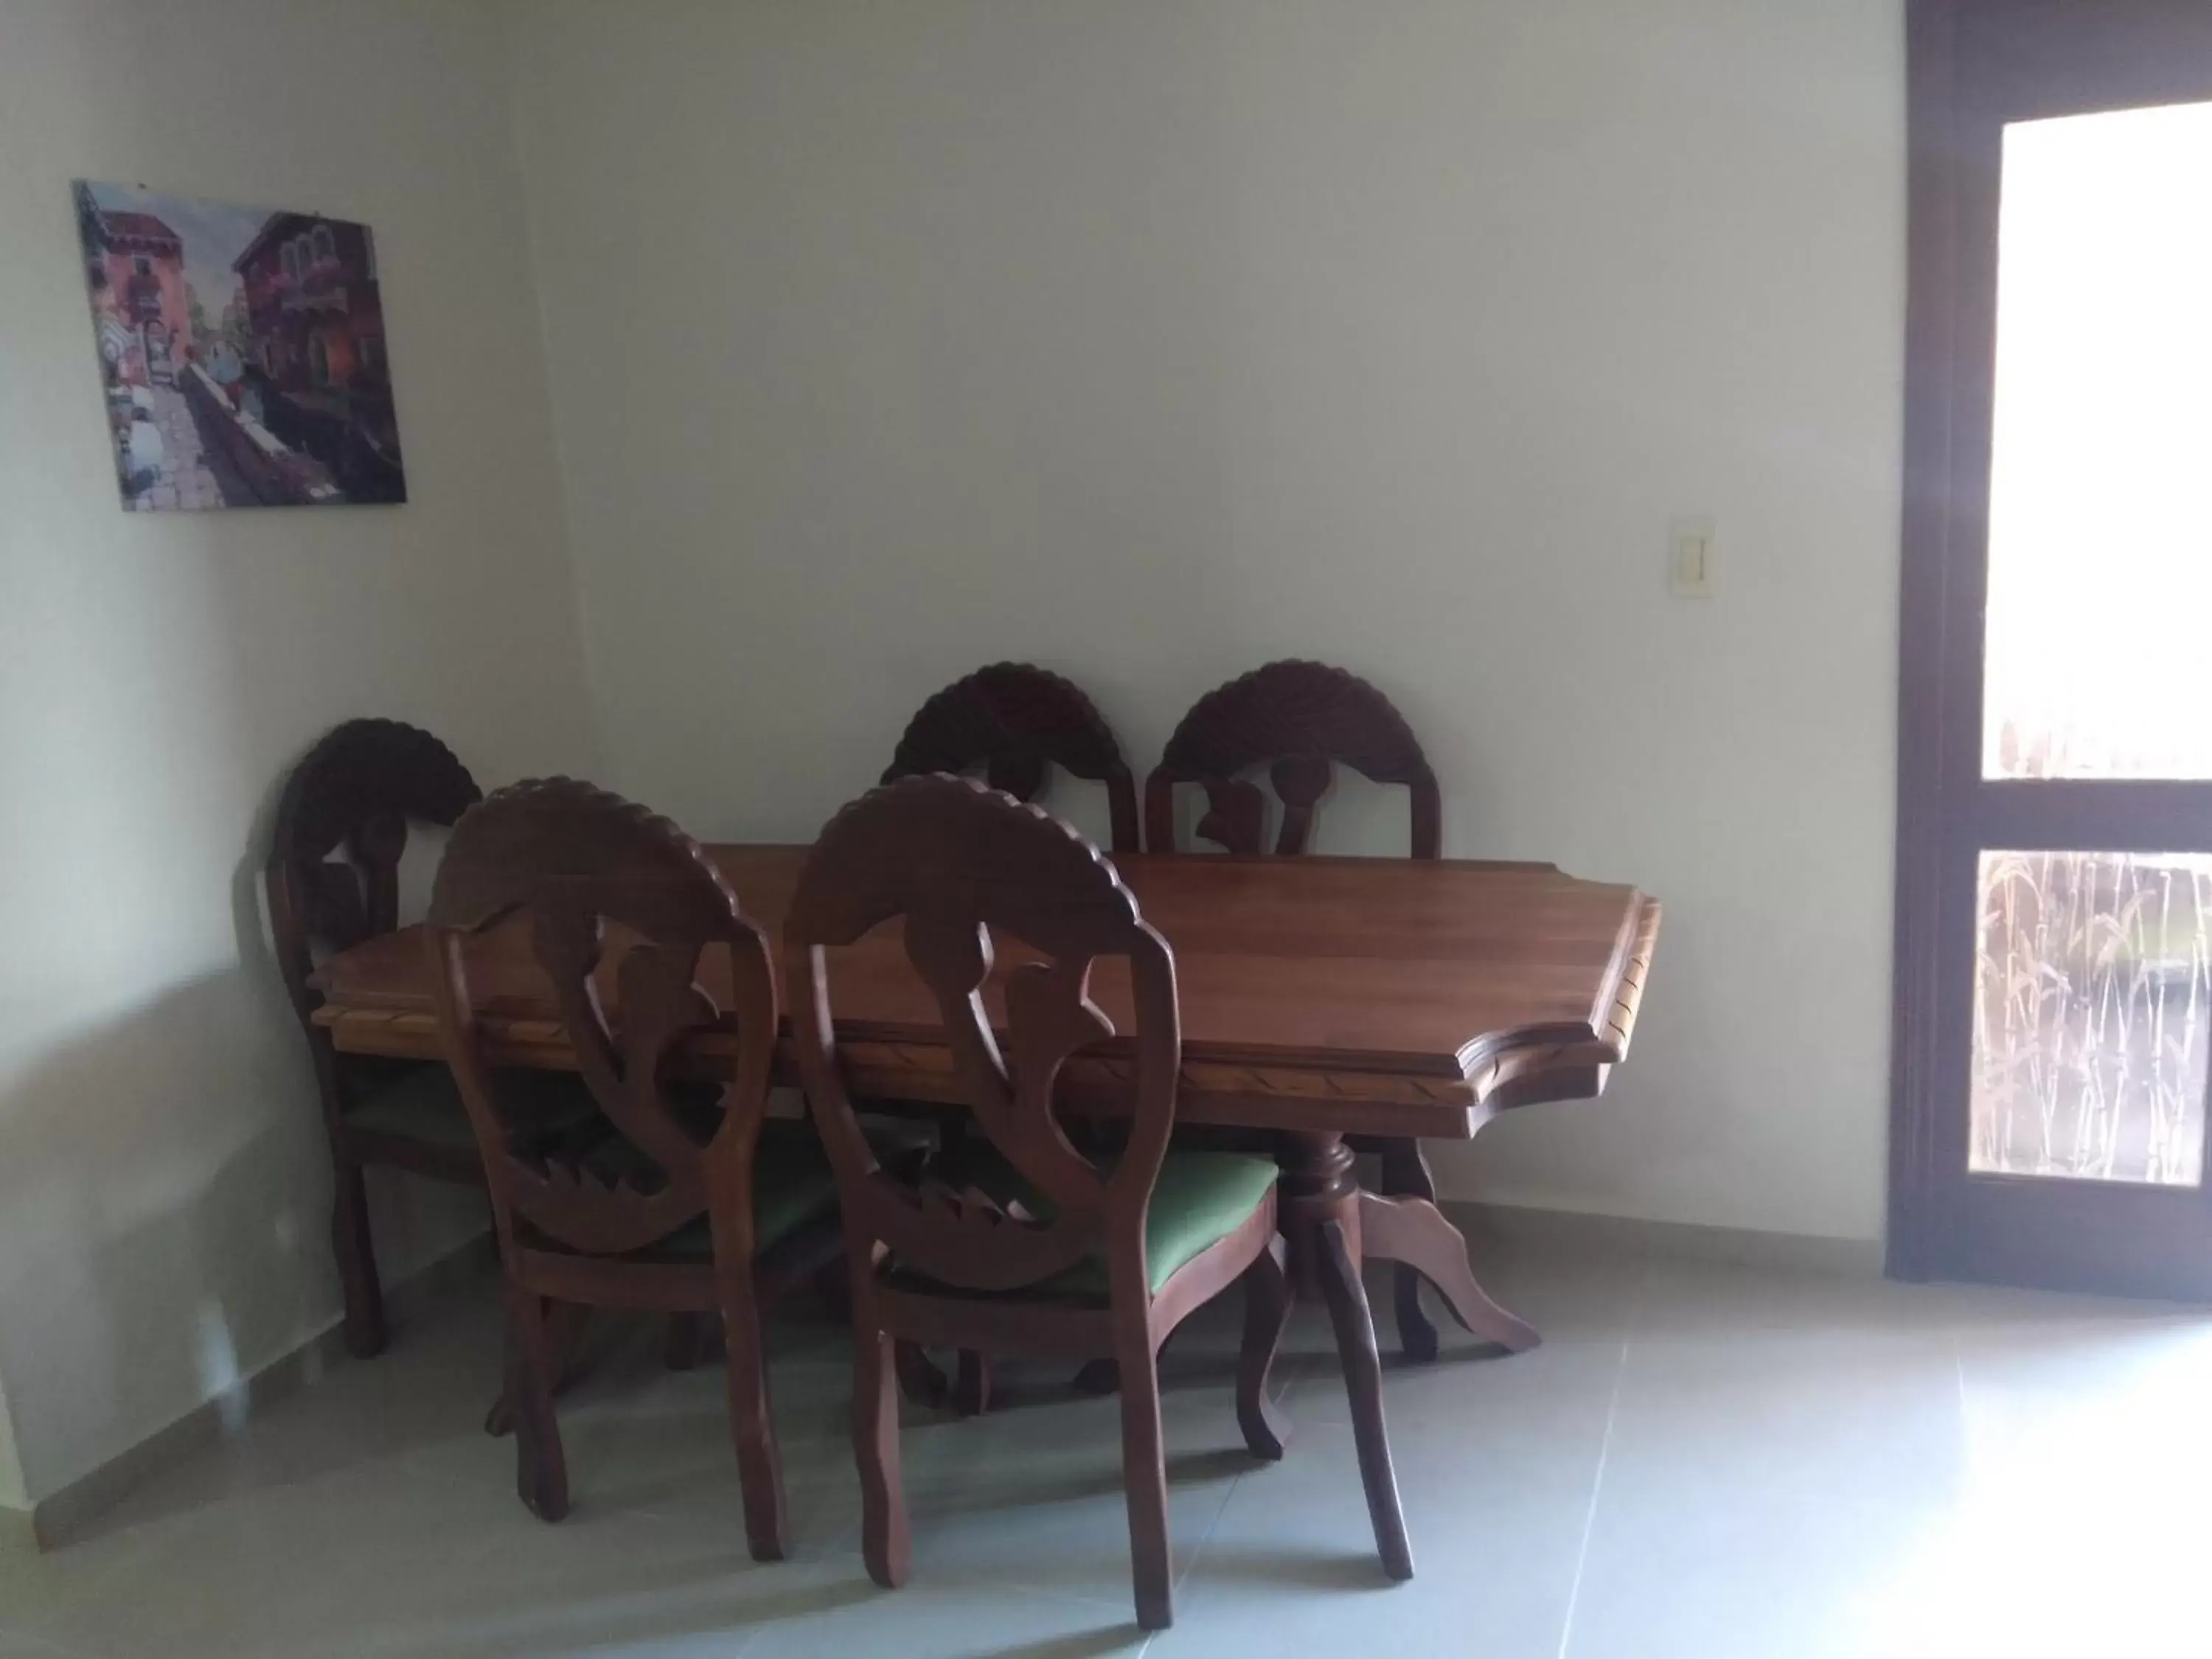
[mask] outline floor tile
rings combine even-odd
[[[1957,1287],[1902,1284],[1877,1279],[1756,1269],[1718,1263],[1656,1261],[1647,1265],[1635,1326],[1638,1337],[1651,1340],[1704,1341],[1717,1338],[1741,1340],[1848,1340],[1863,1335],[1942,1334],[1953,1328],[1963,1307],[1984,1291],[1961,1292]]]
[[[1382,1575],[1364,1500],[1342,1379],[1332,1371],[1301,1379],[1286,1402],[1293,1437],[1282,1463],[1254,1469],[1238,1481],[1181,1590],[1177,1626],[1157,1644],[1159,1654],[1227,1651],[1262,1630],[1269,1650],[1291,1654],[1435,1650],[1445,1640],[1490,1656],[1556,1656],[1603,1445],[1621,1346],[1589,1330],[1516,1356],[1451,1348],[1431,1365],[1395,1364],[1385,1374],[1385,1413],[1417,1571],[1412,1582],[1394,1585]]]
[[[84,1659],[80,1652],[30,1637],[14,1633],[0,1628],[0,1659]]]
[[[2201,1315],[2125,1316],[2089,1321],[2075,1308],[2040,1322],[1962,1333],[1959,1352],[1966,1451],[1960,1500],[1947,1532],[1926,1550],[1912,1589],[1924,1625],[2024,1655],[2125,1652],[2132,1656],[2201,1656],[2209,1650],[2197,1586],[2212,1492],[2212,1443],[2203,1431],[2204,1401],[2212,1396],[2212,1322]]]
[[[1643,1304],[1652,1267],[1647,1260],[1582,1244],[1540,1248],[1521,1241],[1499,1241],[1477,1237],[1469,1240],[1469,1261],[1478,1281],[1496,1303],[1536,1328],[1547,1346],[1561,1346],[1584,1340],[1607,1341],[1619,1335]],[[1395,1351],[1390,1269],[1370,1266],[1365,1279],[1386,1354]],[[1452,1323],[1436,1291],[1425,1291],[1425,1302],[1447,1349],[1478,1346]]]
[[[315,1650],[360,1659],[425,1659],[441,1655],[726,1655],[743,1650],[758,1628],[822,1607],[823,1598],[810,1590],[804,1566],[750,1561],[741,1530],[697,1528],[622,1510],[578,1510],[556,1527],[525,1516],[481,1550],[443,1562],[417,1560],[404,1578],[351,1583],[328,1600],[337,1632]]]
[[[2203,1656],[2192,1587],[2212,1514],[2212,1439],[2197,1428],[2212,1388],[2212,1318],[2167,1307],[1950,1286],[1912,1286],[1478,1243],[1482,1282],[1544,1333],[1539,1348],[1504,1357],[1447,1327],[1443,1356],[1424,1366],[1398,1358],[1385,1270],[1370,1274],[1386,1362],[1385,1404],[1418,1576],[1393,1586],[1376,1563],[1331,1330],[1310,1308],[1293,1319],[1274,1377],[1294,1437],[1279,1464],[1249,1458],[1233,1413],[1237,1299],[1204,1310],[1163,1359],[1178,1622],[1150,1643],[1133,1627],[1116,1401],[1072,1395],[1066,1366],[1001,1365],[999,1407],[975,1421],[908,1407],[902,1436],[915,1547],[913,1583],[886,1593],[860,1567],[846,1336],[817,1317],[780,1320],[770,1335],[794,1540],[790,1563],[750,1560],[719,1362],[671,1374],[651,1322],[609,1324],[560,1411],[575,1509],[558,1527],[535,1520],[514,1496],[514,1446],[481,1431],[500,1364],[495,1298],[478,1283],[424,1310],[374,1364],[344,1363],[240,1435],[137,1493],[76,1546],[42,1558],[0,1557],[0,1659],[329,1654],[380,1659],[450,1655],[779,1656],[1479,1652],[1487,1659],[1893,1659],[1972,1654]]]
[[[902,1659],[1103,1659],[1103,1656],[1142,1654],[1148,1642],[1128,1611],[1092,1602],[968,1581],[925,1578],[918,1570],[914,1582],[895,1592],[878,1589],[854,1561],[813,1569],[781,1614],[765,1622],[744,1652],[745,1659],[845,1659],[854,1654],[898,1655]]]
[[[1948,1331],[1909,1310],[1896,1317],[1838,1289],[1747,1285],[1734,1317],[1722,1283],[1700,1273],[1689,1285],[1656,1292],[1627,1341],[1565,1649],[1571,1659],[1691,1653],[1701,1657],[1896,1654],[1897,1577],[1949,1513],[1962,1475],[1964,1446],[1954,1346]],[[1795,1325],[1781,1311],[1795,1299],[1809,1311]]]
[[[1583,1534],[1601,1436],[1594,1427],[1578,1455],[1562,1450],[1547,1459],[1489,1460],[1490,1485],[1475,1460],[1449,1468],[1445,1459],[1400,1460],[1399,1486],[1413,1543],[1416,1577],[1403,1584],[1387,1580],[1376,1556],[1350,1430],[1335,1427],[1301,1436],[1281,1466],[1241,1480],[1180,1590],[1177,1626],[1158,1644],[1161,1654],[1221,1652],[1263,1631],[1269,1650],[1296,1654],[1428,1650],[1443,1631],[1488,1656],[1554,1655],[1572,1587],[1575,1549]],[[1504,1486],[1514,1494],[1509,1503],[1492,1501]]]
[[[350,1597],[365,1577],[386,1583],[480,1551],[502,1515],[490,1496],[431,1479],[368,1468],[224,1492],[196,1504],[166,1499],[146,1514],[42,1559],[48,1577],[35,1596],[9,1595],[7,1620],[31,1633],[95,1654],[282,1653],[314,1650],[325,1638],[328,1606]]]
[[[902,1431],[903,1479],[911,1522],[915,1582],[982,1589],[1006,1584],[1122,1608],[1131,1604],[1127,1513],[1121,1467],[1119,1396],[1085,1400],[1068,1395],[1060,1367],[1049,1404],[1019,1395],[979,1419],[908,1422]],[[1167,1381],[1161,1406],[1170,1482],[1170,1541],[1178,1572],[1188,1566],[1240,1474],[1255,1467],[1236,1423],[1233,1392],[1225,1382],[1202,1379],[1182,1386]],[[857,1529],[844,1551],[856,1558]]]

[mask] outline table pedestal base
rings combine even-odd
[[[1437,1290],[1456,1323],[1471,1335],[1515,1353],[1539,1346],[1541,1336],[1534,1328],[1493,1301],[1476,1281],[1469,1265],[1464,1236],[1445,1218],[1432,1201],[1420,1199],[1381,1197],[1363,1191],[1358,1196],[1364,1255],[1397,1261],[1401,1267],[1399,1286],[1401,1332],[1407,1282],[1414,1274]],[[1411,1352],[1409,1358],[1433,1358],[1434,1348],[1425,1354]]]
[[[1394,1579],[1409,1578],[1414,1571],[1386,1432],[1377,1337],[1360,1269],[1368,1257],[1395,1261],[1436,1287],[1454,1319],[1471,1334],[1516,1352],[1534,1346],[1540,1339],[1533,1328],[1500,1307],[1483,1291],[1469,1267],[1464,1238],[1428,1198],[1379,1196],[1362,1190],[1354,1176],[1354,1154],[1339,1133],[1285,1135],[1279,1143],[1280,1224],[1289,1243],[1291,1281],[1298,1295],[1321,1297],[1328,1309],[1345,1375],[1363,1481],[1376,1542],[1387,1573]],[[1401,1284],[1399,1309],[1402,1316],[1407,1293]]]
[[[1291,1282],[1295,1296],[1323,1299],[1329,1311],[1346,1380],[1361,1474],[1376,1545],[1386,1574],[1395,1581],[1412,1577],[1413,1565],[1390,1453],[1382,1406],[1380,1357],[1372,1316],[1363,1282],[1363,1195],[1354,1174],[1354,1156],[1340,1135],[1302,1134],[1283,1137],[1277,1155],[1282,1171],[1279,1188],[1279,1221],[1289,1246]]]

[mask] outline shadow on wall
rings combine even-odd
[[[38,1056],[0,1091],[0,1369],[20,1432],[25,1486],[33,1501],[51,1495],[211,1398],[244,1409],[244,1380],[335,1323],[340,1305],[328,1242],[329,1168],[311,1070],[266,939],[260,899],[260,860],[275,790],[256,816],[252,846],[230,881],[237,960]],[[396,1182],[372,1185],[387,1272],[400,1273],[482,1228],[483,1206],[476,1194]]]

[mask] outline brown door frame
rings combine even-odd
[[[1978,852],[1984,847],[2123,851],[2212,850],[2212,782],[1984,781],[1981,777],[1982,677],[2001,137],[2007,121],[2212,99],[2212,0],[1907,0],[1909,210],[1888,1273],[1894,1278],[1947,1277],[2212,1298],[2212,1188],[2161,1188],[1966,1173]]]

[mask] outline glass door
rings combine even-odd
[[[1900,777],[1898,1048],[1891,1253],[1893,1271],[2192,1297],[2212,1297],[2212,1199],[2205,1185],[2206,1090],[2212,1046],[2212,9],[2146,0],[2065,8],[2040,0],[1959,0],[1916,8],[1913,23],[1914,204]]]

